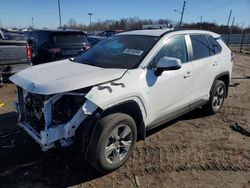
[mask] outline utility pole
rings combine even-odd
[[[90,18],[90,31],[92,32],[91,17],[93,14],[94,13],[88,13],[88,14]]]
[[[234,16],[233,19],[231,27],[233,27],[234,26],[235,18]]]
[[[32,29],[34,29],[34,18],[33,17],[31,18],[32,24]]]
[[[230,10],[229,17],[228,18],[227,26],[228,28],[229,24],[231,18],[232,10]]]
[[[0,18],[0,28],[2,28],[2,20]]]
[[[59,28],[62,28],[61,21],[61,11],[60,4],[60,0],[58,0],[58,5],[59,19],[59,24],[60,24]]]
[[[186,1],[184,0],[183,6],[181,14],[180,27],[181,29],[183,17],[186,3]]]
[[[203,17],[201,15],[200,20],[200,25],[199,23],[201,30],[202,28],[202,23],[203,19],[202,21]]]
[[[242,33],[244,30],[244,20],[242,23],[242,28],[241,26],[242,29]]]
[[[229,33],[227,43],[228,45],[230,40],[231,35],[233,32],[233,28],[235,20],[235,17],[233,17],[232,24],[230,28],[229,29]]]

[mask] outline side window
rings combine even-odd
[[[220,53],[222,49],[220,45],[211,35],[207,35],[209,43],[210,49],[210,55],[212,55]]]
[[[50,42],[48,38],[48,32],[45,32],[41,31],[39,32],[37,38],[38,36],[38,46],[44,48],[45,46],[45,48],[49,46],[49,42]]]
[[[36,47],[37,45],[38,40],[37,37],[37,32],[31,32],[30,36],[29,40],[30,38],[29,45],[31,45],[32,47]]]
[[[167,41],[157,54],[154,59],[154,63],[157,63],[161,58],[166,56],[171,57],[177,58],[181,60],[182,64],[183,63],[187,62],[188,58],[187,57],[187,50],[186,46],[185,37],[181,35],[172,37],[169,39]]]
[[[191,40],[193,49],[193,59],[195,60],[207,57],[209,56],[209,47],[206,35],[190,35]]]

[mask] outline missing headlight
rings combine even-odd
[[[80,95],[64,95],[56,102],[55,102],[52,108],[53,118],[53,124],[56,125],[65,123],[71,120],[72,118],[76,113],[79,108],[84,104],[85,100],[86,100],[84,96]]]

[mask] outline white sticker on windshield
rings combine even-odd
[[[140,56],[142,55],[144,51],[140,50],[130,49],[126,49],[122,52],[125,54],[133,55]]]

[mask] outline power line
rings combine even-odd
[[[200,13],[205,11],[208,12],[209,10],[213,10],[214,9],[218,10],[218,7],[220,7],[220,9],[223,9],[229,6],[231,6],[236,3],[239,3],[237,2],[241,0],[226,0],[224,1],[217,1],[218,3],[211,4],[211,2],[203,3],[202,6],[195,7],[190,3],[188,3],[192,5],[193,6],[189,6],[189,8],[193,11],[189,11],[186,13],[191,14]],[[208,6],[208,5],[212,5],[213,6]]]

